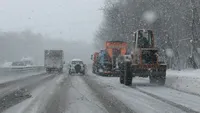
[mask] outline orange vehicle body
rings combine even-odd
[[[118,56],[123,55],[125,55],[127,52],[127,44],[126,42],[118,41],[107,41],[105,44],[105,49],[102,50],[98,53],[94,53],[93,56],[93,73],[95,73],[101,75],[107,76],[111,75],[113,75],[111,76],[116,75],[115,73],[116,65],[116,61],[118,57]]]
[[[112,58],[114,49],[116,49],[120,51],[120,55],[125,55],[127,51],[127,43],[126,42],[118,41],[107,41],[105,44],[106,51],[107,51],[110,58]]]

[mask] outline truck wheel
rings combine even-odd
[[[93,66],[92,71],[92,73],[95,74],[95,68]]]
[[[155,84],[156,82],[156,77],[151,75],[149,76],[149,80],[151,84]]]
[[[71,71],[69,70],[68,74],[69,72],[69,75],[71,75]]]
[[[61,68],[59,69],[58,70],[59,73],[63,73],[63,69]]]
[[[124,84],[127,86],[131,86],[132,84],[132,77],[131,64],[130,62],[126,62],[125,64],[124,77]]]
[[[120,72],[120,83],[123,84],[124,84],[124,75],[123,77],[124,72]]]
[[[46,72],[49,73],[50,73],[49,69],[47,68],[46,67]]]
[[[120,79],[119,80],[121,84],[124,84],[124,66],[120,68],[119,67],[119,71],[118,74]]]
[[[85,71],[83,71],[82,74],[85,75]]]
[[[48,74],[48,69],[46,67],[46,71]]]
[[[162,85],[161,86],[165,85],[166,77],[166,73],[164,73],[158,77],[158,85]]]

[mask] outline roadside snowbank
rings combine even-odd
[[[167,73],[166,83],[165,86],[178,90],[185,92],[191,93],[194,94],[200,95],[200,70],[184,70],[180,71],[172,70],[168,70]],[[106,77],[96,76],[102,84],[103,83],[104,83],[108,85],[117,86],[122,85],[119,82],[119,78],[117,77]],[[150,84],[148,78],[137,78],[137,77],[133,79],[133,84],[139,85],[139,86],[143,85],[147,85]],[[95,75],[90,72],[89,74],[91,75]]]
[[[171,87],[175,89],[191,93],[200,95],[200,70],[186,70],[178,71],[172,70],[168,70],[167,73],[166,86]]]
[[[92,75],[89,75],[91,79],[98,83],[101,87],[105,89],[120,101],[135,112],[140,113],[165,113],[169,112],[178,113],[185,113],[185,112],[181,110],[176,108],[173,106],[161,101],[154,98],[135,89],[134,85],[138,86],[139,87],[147,87],[154,88],[154,86],[151,86],[149,82],[148,78],[137,78],[137,77],[133,79],[133,86],[131,87],[129,87],[119,83],[119,78],[117,77],[109,77],[95,76],[94,74],[90,74]],[[164,87],[162,88],[166,88],[166,89],[168,88]],[[172,91],[174,90],[172,89],[171,89]],[[163,109],[164,108],[166,109]]]
[[[179,71],[175,70],[168,70],[167,72],[167,76],[175,76],[173,75],[177,76],[181,76],[194,77],[200,78],[200,69],[196,70],[192,69],[186,69],[188,70],[183,70]]]

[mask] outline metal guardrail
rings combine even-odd
[[[26,72],[35,71],[39,71],[44,70],[44,66],[14,66],[10,67],[0,67],[0,74],[5,73],[14,72],[18,73],[16,72]]]

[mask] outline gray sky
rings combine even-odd
[[[103,5],[104,0],[0,0],[0,15],[1,13],[0,20],[0,30],[7,31],[20,31],[26,29],[30,29],[36,32],[39,32],[43,34],[47,34],[52,37],[61,38],[63,38],[67,40],[86,40],[86,39],[90,42],[102,19],[102,12],[103,11],[99,10]]]

